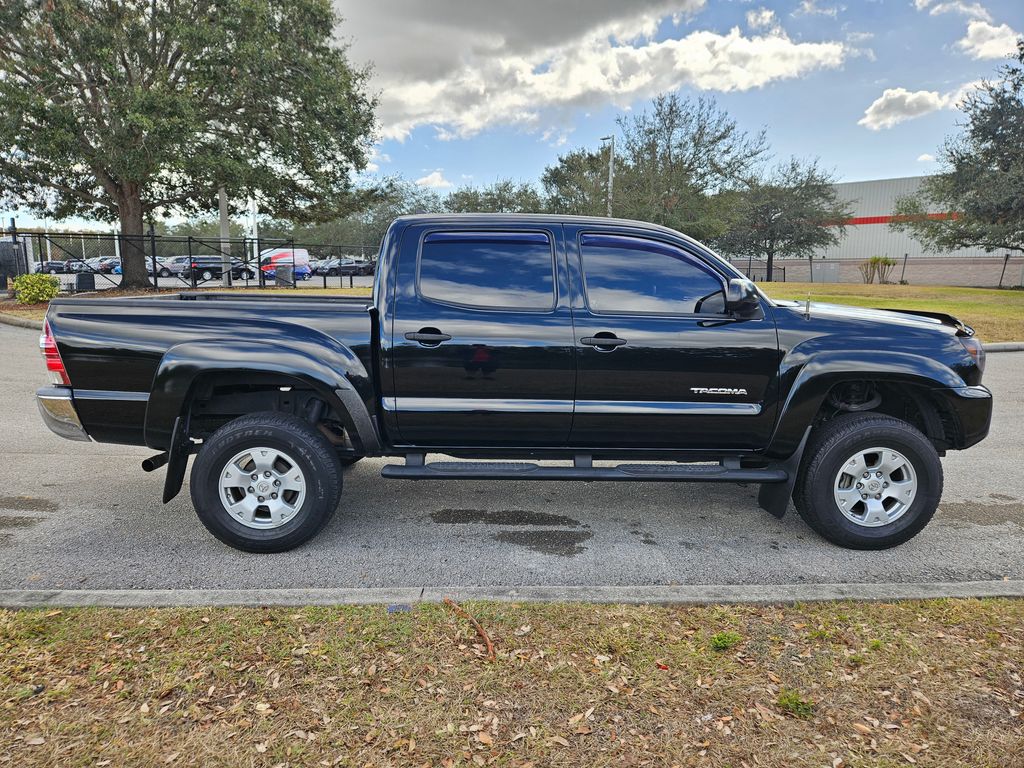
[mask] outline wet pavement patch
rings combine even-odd
[[[479,509],[442,509],[431,514],[431,518],[435,523],[450,524],[474,524],[526,526],[553,526],[578,527],[582,524],[577,520],[563,515],[527,510],[498,510],[494,511]]]
[[[21,496],[0,496],[0,509],[5,509],[19,511],[27,511],[52,512],[57,510],[57,504],[49,500],[31,497]]]
[[[952,520],[972,523],[978,525],[996,525],[1009,522],[1024,526],[1024,503],[1008,504],[1004,503],[944,502],[939,504],[939,519]]]
[[[46,519],[41,517],[19,516],[6,516],[0,515],[0,529],[7,528],[24,528],[33,526]]]
[[[493,535],[494,539],[500,542],[523,546],[542,554],[566,557],[573,557],[587,550],[582,543],[592,537],[592,533],[585,531],[565,531],[545,530],[543,531],[502,531]]]

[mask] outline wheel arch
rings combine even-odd
[[[190,417],[196,394],[213,385],[247,387],[253,383],[281,387],[296,387],[314,392],[342,420],[358,449],[369,456],[380,452],[380,441],[366,405],[368,378],[360,361],[341,344],[319,346],[316,355],[291,345],[223,339],[183,342],[170,348],[164,355],[155,374],[145,418],[145,441],[151,447],[162,450],[169,447],[175,422],[180,417]]]
[[[818,424],[826,411],[830,393],[855,382],[870,382],[884,391],[883,406],[891,407],[898,402],[911,403],[920,415],[920,421],[915,425],[933,441],[945,441],[951,446],[956,444],[956,417],[945,409],[941,399],[931,394],[935,390],[965,386],[963,380],[952,369],[938,361],[918,354],[895,351],[839,351],[815,353],[804,362],[783,371],[784,393],[776,428],[766,453],[775,459],[790,456],[797,447],[808,425]],[[886,408],[881,413],[893,414]]]

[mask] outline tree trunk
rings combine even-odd
[[[143,289],[151,287],[148,277],[146,262],[146,245],[143,228],[143,211],[141,198],[137,185],[127,185],[128,189],[118,202],[120,226],[122,273],[121,289]]]
[[[773,267],[774,255],[772,251],[767,254],[766,267],[766,282],[773,282]]]

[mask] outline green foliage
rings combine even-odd
[[[715,241],[720,250],[731,256],[753,257],[766,260],[768,281],[772,279],[774,260],[779,257],[810,258],[817,249],[837,244],[845,234],[845,222],[852,214],[852,208],[838,199],[831,174],[821,169],[816,161],[804,163],[794,158],[762,176],[752,176],[747,182],[746,188],[734,194],[730,214],[731,221],[726,232]]]
[[[124,234],[141,235],[146,216],[170,213],[192,215],[216,209],[217,188],[225,186],[234,202],[255,198],[262,212],[295,220],[322,220],[360,209],[370,193],[354,188],[353,174],[366,166],[375,102],[365,94],[368,72],[349,65],[345,49],[334,42],[336,15],[329,0],[116,0],[100,3],[89,0],[5,0],[0,11],[0,202],[57,218],[80,216],[119,221]],[[123,249],[126,287],[145,283],[145,267],[138,249]]]
[[[735,632],[731,631],[722,631],[713,635],[710,640],[710,645],[713,650],[720,651],[729,650],[742,642],[742,636]]]
[[[809,718],[813,715],[814,707],[814,703],[810,700],[804,698],[796,691],[782,687],[777,699],[777,704],[779,708],[795,717],[803,719]]]
[[[607,207],[608,151],[596,152],[586,149],[576,149],[560,157],[555,165],[546,167],[540,180],[546,197],[546,206],[550,211],[563,214],[597,216],[606,215]]]
[[[858,265],[858,269],[865,284],[870,284],[874,282],[877,277],[879,284],[886,284],[890,283],[889,277],[898,263],[896,259],[876,255]]]
[[[26,274],[16,277],[13,281],[13,286],[16,301],[21,304],[31,304],[47,302],[59,295],[60,285],[58,278],[52,275],[44,274]]]
[[[899,199],[895,208],[896,219],[890,226],[897,230],[908,232],[930,250],[943,251],[975,247],[988,251],[1005,250],[1024,251],[1024,129],[1024,40],[1020,40],[1015,61],[1000,68],[998,81],[983,83],[965,98],[962,108],[967,118],[964,134],[947,141],[940,156],[944,171],[925,180],[917,195]]]
[[[469,186],[454,191],[447,195],[443,204],[444,210],[454,213],[536,213],[544,211],[544,204],[534,185],[527,183],[517,183],[510,180],[501,180],[489,186],[481,188]]]

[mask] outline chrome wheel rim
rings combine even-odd
[[[279,527],[293,520],[305,499],[306,485],[304,474],[295,460],[285,452],[270,447],[256,447],[241,451],[226,463],[220,475],[219,486],[221,503],[230,517],[246,527],[265,530]]]
[[[834,497],[839,510],[849,520],[861,527],[877,527],[893,523],[905,514],[914,501],[918,488],[917,477],[912,463],[901,453],[890,448],[875,447],[858,451],[846,460],[837,474],[834,485]]]

